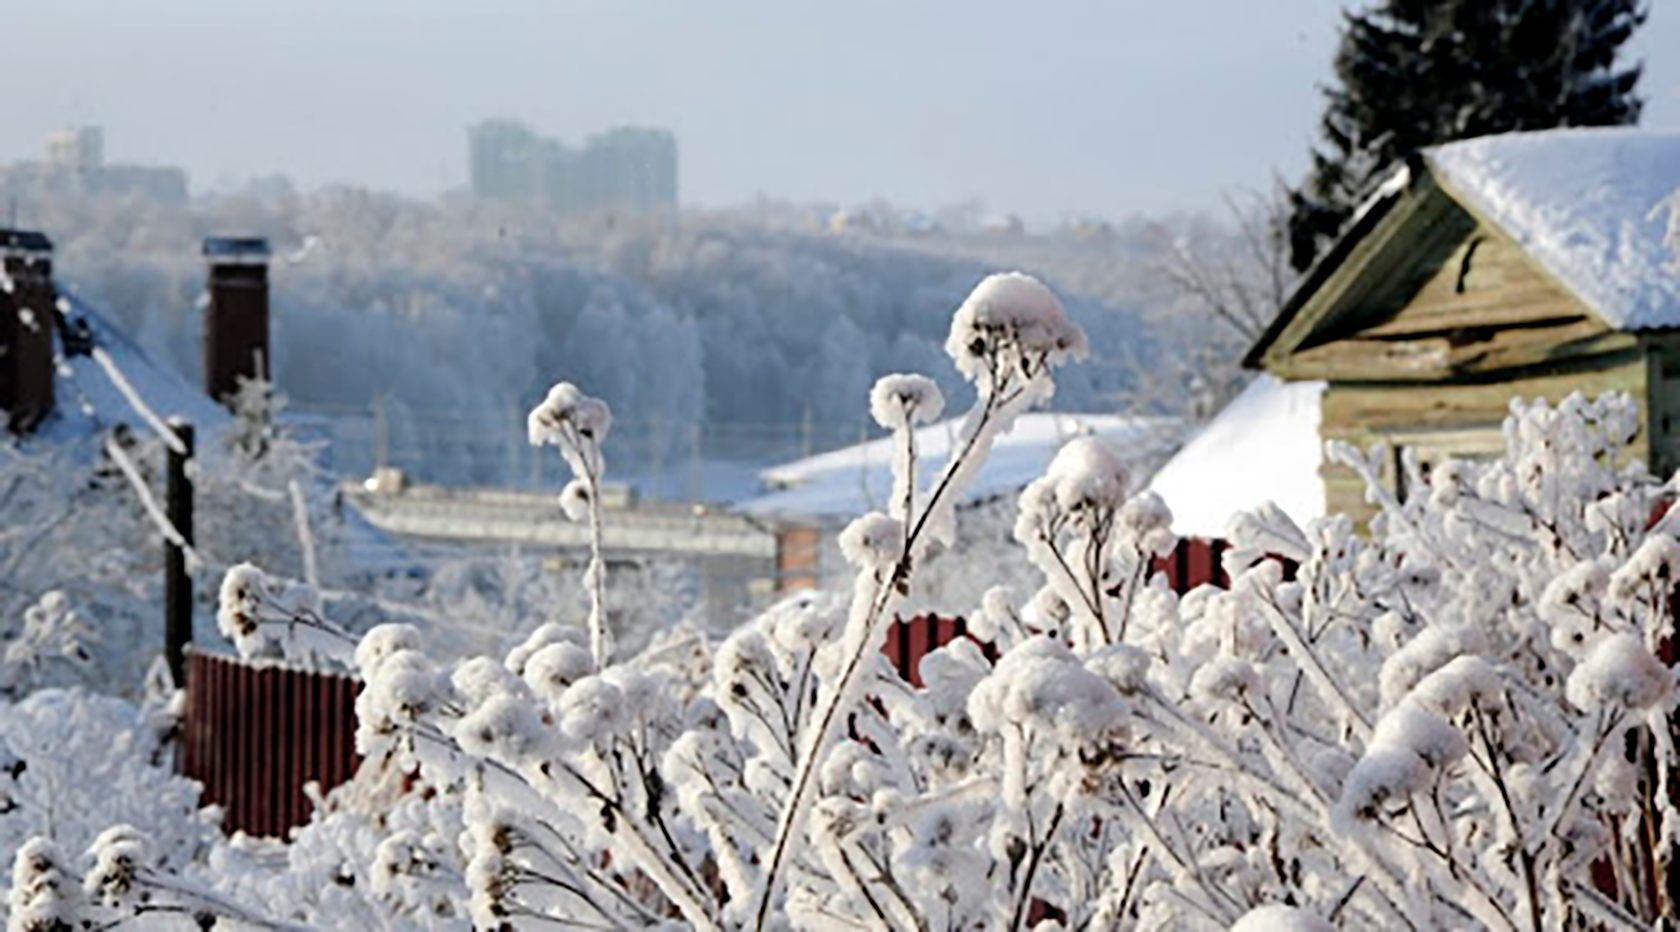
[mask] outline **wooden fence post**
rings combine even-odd
[[[185,549],[173,543],[165,542],[165,616],[166,660],[177,688],[186,688],[185,652],[192,639],[192,586],[187,571]],[[182,421],[172,421],[169,425],[181,442],[180,453],[173,449],[167,451],[166,506],[167,518],[188,545],[193,544],[193,488],[186,474],[186,466],[194,451],[194,428]]]

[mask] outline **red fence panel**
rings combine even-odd
[[[194,651],[189,654],[182,763],[184,773],[204,785],[203,802],[224,807],[224,828],[254,835],[281,836],[310,819],[310,805],[302,787],[312,780],[328,790],[349,780],[361,762],[354,749],[355,699],[361,684],[347,675],[297,669],[277,664],[250,664],[229,656]]]
[[[918,689],[923,685],[918,669],[922,658],[966,633],[966,624],[963,618],[919,614],[907,620],[895,620],[888,628],[881,648],[891,665],[907,683]],[[1152,575],[1164,575],[1170,588],[1181,596],[1202,585],[1229,588],[1230,578],[1222,566],[1223,557],[1231,546],[1222,539],[1182,538],[1173,554],[1153,560]],[[988,660],[996,660],[996,646],[975,640],[983,649]],[[1286,578],[1293,578],[1294,564],[1284,560]]]

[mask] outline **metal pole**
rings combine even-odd
[[[389,440],[384,397],[383,393],[377,393],[373,399],[373,432],[375,468],[381,468],[387,465]]]
[[[165,588],[166,660],[177,688],[185,688],[185,652],[192,639],[192,590],[183,547],[165,542]],[[188,544],[193,543],[193,487],[186,474],[186,464],[194,452],[194,428],[189,424],[173,420],[170,425],[181,442],[183,452],[167,451],[166,510],[168,519]]]

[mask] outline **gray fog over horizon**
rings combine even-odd
[[[571,142],[620,123],[668,127],[680,140],[680,196],[686,205],[725,206],[758,197],[853,204],[878,198],[926,210],[974,198],[1042,224],[1076,214],[1110,216],[1217,207],[1222,190],[1264,187],[1276,172],[1293,181],[1302,172],[1321,109],[1318,86],[1328,79],[1343,0],[1221,0],[1020,5],[988,0],[964,4],[861,2],[825,5],[736,2],[586,2],[390,0],[239,5],[200,0],[139,3],[57,0],[9,8],[8,86],[15,89],[0,127],[0,162],[39,157],[47,133],[66,125],[102,125],[109,160],[183,166],[197,193],[280,172],[305,187],[341,182],[428,197],[466,183],[466,125],[487,117],[512,117]],[[1631,54],[1644,62],[1645,126],[1680,129],[1680,15],[1655,4]]]

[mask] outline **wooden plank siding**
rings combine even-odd
[[[1540,268],[1507,236],[1472,216],[1435,187],[1418,195],[1425,203],[1397,221],[1406,224],[1383,241],[1385,248],[1366,257],[1365,267],[1346,269],[1351,278],[1340,293],[1323,292],[1307,303],[1299,319],[1273,349],[1268,369],[1287,378],[1360,381],[1437,382],[1626,351],[1640,345],[1636,335],[1615,332]]]
[[[1643,340],[1647,374],[1645,423],[1648,429],[1649,461],[1653,475],[1666,480],[1680,467],[1680,334],[1669,332],[1646,333]]]
[[[1504,450],[1502,426],[1513,397],[1543,397],[1555,403],[1577,390],[1592,397],[1607,391],[1627,391],[1640,406],[1643,415],[1646,403],[1647,359],[1637,350],[1600,359],[1603,366],[1544,371],[1488,382],[1404,385],[1332,383],[1323,395],[1320,430],[1323,439],[1348,441],[1365,448],[1375,443],[1415,449],[1427,464],[1445,456],[1494,456]],[[1365,486],[1349,468],[1327,464],[1320,470],[1325,485],[1327,513],[1346,513],[1362,520],[1369,517],[1373,508],[1364,501]],[[1635,439],[1634,455],[1650,460],[1647,432]],[[1677,354],[1674,375],[1680,378],[1680,358]],[[1676,426],[1680,428],[1680,405],[1676,405]]]

